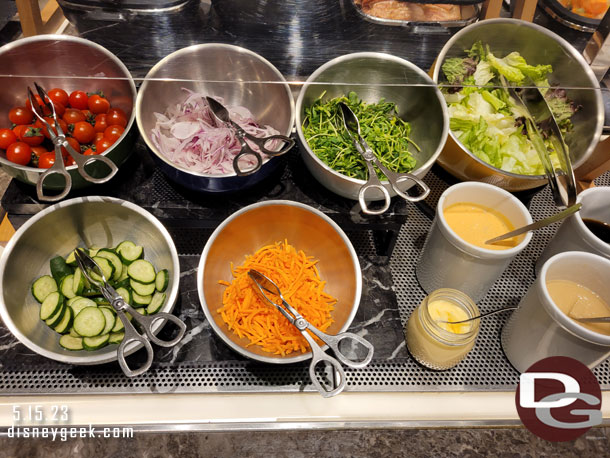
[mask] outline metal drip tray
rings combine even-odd
[[[6,328],[0,326],[0,394],[8,395],[25,394],[167,393],[208,392],[284,392],[313,391],[308,382],[307,363],[277,366],[249,361],[236,354],[217,338],[204,318],[197,298],[196,283],[196,269],[203,246],[211,232],[209,228],[189,227],[183,224],[173,227],[170,220],[164,221],[173,236],[180,254],[181,270],[181,296],[175,311],[187,324],[188,330],[183,342],[173,349],[156,348],[155,363],[149,372],[135,379],[126,378],[115,363],[92,367],[66,365],[45,359],[29,351],[15,340]],[[500,332],[507,317],[496,315],[483,320],[476,346],[462,363],[449,371],[437,372],[421,367],[409,355],[406,349],[403,328],[411,312],[425,296],[415,277],[415,266],[431,222],[436,202],[448,185],[435,169],[425,179],[433,190],[425,204],[411,207],[407,220],[400,232],[391,260],[377,255],[373,233],[366,230],[348,232],[359,255],[364,278],[363,298],[351,330],[364,331],[376,348],[375,358],[369,367],[359,370],[347,369],[347,391],[489,391],[513,390],[518,382],[518,373],[507,361],[500,346]],[[544,247],[552,237],[557,225],[537,231],[528,247],[512,263],[479,306],[483,312],[508,305],[516,305],[534,279],[534,263]],[[545,188],[531,199],[530,209],[534,220],[550,215],[554,209],[549,189]],[[594,371],[603,389],[610,389],[610,362],[606,361]],[[610,173],[596,180],[599,185],[610,185]]]

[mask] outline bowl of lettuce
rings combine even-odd
[[[441,51],[432,77],[439,85],[447,103],[450,122],[450,135],[446,145],[438,160],[441,166],[459,179],[488,182],[514,192],[543,186],[547,182],[543,167],[525,126],[523,109],[513,100],[503,84],[518,87],[535,85],[540,89],[562,131],[575,169],[585,163],[592,153],[599,139],[603,125],[603,106],[598,82],[580,54],[562,38],[537,25],[515,19],[495,19],[477,23],[463,29],[452,37]],[[551,154],[552,161],[557,162],[555,155]],[[543,134],[545,126],[539,126]]]

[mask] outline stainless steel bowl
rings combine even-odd
[[[122,109],[127,115],[129,120],[122,137],[102,154],[112,159],[118,167],[125,161],[131,152],[138,131],[134,128],[136,87],[128,69],[115,55],[98,44],[82,38],[62,35],[40,35],[14,41],[0,48],[0,67],[4,76],[0,76],[0,127],[9,127],[8,111],[15,106],[24,106],[27,99],[27,86],[33,87],[35,81],[47,90],[58,87],[70,92],[76,90],[91,92],[102,90],[113,106]],[[3,150],[0,154],[0,167],[9,175],[25,183],[35,185],[39,177],[46,169],[18,165],[7,160]],[[93,185],[85,181],[74,166],[66,167],[72,178],[72,188],[76,189]],[[53,175],[44,181],[46,189],[64,189],[63,177]],[[105,168],[101,163],[86,167],[93,176],[99,176],[94,169],[98,167]]]
[[[604,109],[599,85],[592,71],[583,58],[567,41],[550,31],[538,25],[515,19],[490,19],[473,24],[459,31],[446,43],[438,57],[434,68],[433,77],[436,82],[441,82],[441,65],[447,59],[453,57],[464,57],[464,49],[470,49],[473,43],[479,40],[489,45],[494,55],[503,56],[517,50],[530,65],[551,64],[554,70],[549,76],[549,82],[566,88],[568,97],[583,108],[573,116],[574,130],[565,137],[575,169],[584,164],[591,155],[600,138],[604,119]],[[526,190],[542,186],[547,183],[546,175],[520,175],[498,169],[482,161],[473,154],[451,132],[448,141],[438,161],[443,168],[461,180],[476,180],[496,185],[510,191]]]
[[[237,176],[234,172],[223,175],[202,174],[173,163],[158,150],[151,140],[151,132],[156,123],[155,112],[164,113],[169,106],[183,101],[186,95],[182,87],[209,95],[222,97],[227,105],[240,105],[249,109],[259,124],[270,125],[284,135],[290,135],[294,121],[294,104],[289,86],[279,71],[265,59],[252,51],[232,45],[211,43],[191,46],[174,52],[157,63],[148,73],[138,93],[136,104],[136,117],[139,130],[159,166],[168,177],[181,185],[197,191],[216,192],[235,191],[254,185],[272,173],[282,161],[275,158],[266,161],[258,172],[248,176]]]
[[[4,323],[16,338],[29,349],[41,355],[64,363],[89,365],[104,363],[116,360],[116,346],[108,346],[95,351],[67,351],[59,345],[59,335],[39,319],[40,304],[33,297],[31,291],[32,282],[40,276],[50,273],[49,260],[56,255],[65,256],[78,245],[114,247],[124,240],[130,240],[144,247],[144,256],[158,269],[166,268],[170,273],[166,302],[162,308],[163,312],[171,312],[177,300],[180,270],[177,252],[171,237],[165,228],[154,216],[135,204],[115,198],[93,196],[70,199],[49,207],[33,216],[13,236],[0,257],[0,315]],[[128,353],[134,352],[141,344],[128,347]],[[155,323],[155,331],[159,330],[163,323]]]
[[[321,66],[306,81],[298,97],[296,105],[296,125],[301,153],[307,167],[318,181],[333,192],[351,199],[357,199],[359,190],[366,181],[348,177],[335,171],[318,158],[310,148],[303,134],[302,124],[305,116],[305,109],[325,92],[324,100],[346,95],[351,91],[355,91],[360,98],[369,103],[376,103],[382,98],[397,104],[399,111],[398,116],[412,124],[411,137],[421,148],[421,152],[411,149],[417,161],[413,174],[421,178],[429,171],[442,149],[447,137],[448,130],[447,109],[442,95],[428,75],[415,65],[401,58],[382,53],[370,52],[364,52],[345,55],[334,59]],[[372,200],[383,199],[381,191],[372,192],[366,194]],[[395,193],[386,181],[382,181],[392,197]],[[405,190],[413,183],[410,181],[405,184]]]
[[[334,322],[326,332],[334,334],[347,330],[356,314],[360,301],[362,286],[361,272],[358,259],[351,242],[335,222],[321,212],[301,203],[278,200],[257,203],[246,207],[227,218],[212,234],[205,246],[198,266],[197,287],[200,301],[207,319],[218,336],[234,350],[245,356],[262,362],[283,364],[306,360],[311,357],[310,353],[288,356],[274,355],[264,351],[255,345],[248,346],[248,338],[240,338],[230,329],[216,310],[222,306],[222,297],[225,287],[219,284],[219,280],[232,281],[231,262],[236,266],[243,264],[246,255],[252,254],[263,246],[287,239],[288,243],[319,260],[317,267],[323,280],[327,282],[325,291],[339,299],[332,314]]]

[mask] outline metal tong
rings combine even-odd
[[[153,351],[150,341],[162,347],[171,347],[177,344],[182,338],[186,330],[186,324],[173,314],[159,312],[150,316],[146,316],[139,313],[126,302],[107,281],[97,263],[79,247],[75,252],[75,258],[86,279],[92,284],[99,288],[103,296],[112,306],[123,323],[125,335],[117,350],[117,357],[120,366],[126,376],[133,377],[140,375],[150,368],[153,358]],[[126,346],[133,342],[141,342],[147,351],[147,360],[142,366],[135,370],[130,369],[125,358]],[[154,323],[161,320],[168,320],[177,325],[179,329],[178,335],[170,341],[164,341],[155,336],[153,329]],[[145,330],[145,336],[138,333],[127,317],[125,312],[129,312],[132,317]],[[95,280],[90,275],[89,271],[93,271],[102,279],[102,283]]]
[[[55,202],[64,198],[70,191],[72,183],[71,175],[66,171],[61,150],[63,146],[73,158],[77,166],[78,171],[83,178],[89,182],[98,184],[107,182],[117,173],[118,167],[107,157],[99,155],[87,156],[83,155],[76,151],[72,147],[67,141],[64,133],[59,124],[57,115],[53,104],[50,100],[46,92],[41,86],[34,82],[34,85],[43,103],[51,113],[54,123],[56,132],[51,126],[45,117],[43,107],[39,105],[31,89],[28,86],[28,98],[32,107],[32,111],[38,120],[40,120],[47,130],[50,138],[54,145],[55,157],[55,161],[53,165],[40,176],[37,182],[36,189],[37,195],[39,200],[49,202]],[[43,184],[47,177],[54,174],[58,174],[64,177],[65,183],[63,191],[57,195],[51,196],[45,195],[43,189]],[[110,170],[107,176],[100,178],[95,178],[89,175],[85,169],[86,166],[96,162],[103,162]]]
[[[359,189],[358,199],[363,212],[370,215],[379,215],[385,212],[390,206],[391,200],[388,190],[382,184],[377,175],[374,165],[376,165],[382,173],[388,180],[395,193],[404,199],[411,202],[417,202],[426,198],[430,192],[430,188],[420,179],[414,175],[409,173],[397,173],[389,170],[378,160],[375,154],[361,134],[359,120],[353,112],[346,104],[341,102],[339,105],[343,119],[345,128],[353,143],[356,149],[362,156],[366,163],[368,171],[368,181]],[[384,206],[377,210],[373,210],[368,207],[366,203],[365,196],[367,191],[375,188],[380,190],[384,197]],[[398,184],[407,181],[412,181],[422,190],[417,196],[410,196],[401,190]]]
[[[282,135],[273,135],[266,137],[256,137],[243,130],[238,124],[231,120],[229,113],[226,107],[212,97],[207,96],[206,99],[211,110],[219,122],[233,129],[241,145],[241,150],[236,156],[233,161],[233,168],[238,176],[245,176],[250,175],[258,171],[262,165],[262,158],[260,154],[252,149],[246,141],[247,139],[259,148],[261,151],[270,156],[280,156],[286,153],[294,146],[295,142],[292,138]],[[246,170],[242,170],[238,161],[247,156],[253,157],[256,163],[254,167]],[[269,149],[264,145],[276,140],[281,142],[285,145],[277,151]]]
[[[573,206],[576,202],[577,195],[576,182],[567,146],[555,118],[539,88],[532,82],[528,80],[529,87],[523,87],[520,93],[516,92],[514,88],[508,85],[504,77],[500,75],[502,84],[509,94],[524,111],[527,131],[544,167],[556,205],[567,208]],[[544,142],[544,137],[540,131],[538,125],[544,125],[545,131],[553,146],[559,159],[560,167],[556,169],[552,164],[547,146]]]
[[[256,286],[255,291],[263,300],[277,308],[301,333],[310,345],[312,352],[312,360],[309,368],[309,372],[311,381],[323,397],[332,397],[342,392],[346,385],[346,378],[344,370],[339,361],[327,354],[307,331],[311,332],[330,347],[338,359],[344,364],[350,367],[357,368],[365,367],[372,359],[374,349],[373,345],[363,338],[353,333],[345,332],[332,336],[321,331],[312,325],[294,308],[285,300],[278,286],[270,279],[258,271],[251,269],[247,273]],[[335,388],[330,390],[320,383],[316,375],[315,368],[321,361],[331,366],[338,376],[339,382]],[[343,340],[352,344],[359,344],[367,349],[367,354],[363,360],[353,360],[340,351],[339,345]],[[266,294],[268,293],[281,300],[281,306]]]

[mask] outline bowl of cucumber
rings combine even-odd
[[[18,340],[31,350],[46,357],[69,364],[100,364],[116,360],[118,344],[123,339],[123,324],[99,290],[87,282],[72,254],[76,248],[85,248],[100,267],[104,275],[118,292],[140,313],[151,315],[161,311],[171,313],[177,299],[180,270],[177,252],[171,236],[160,222],[151,214],[135,204],[115,198],[91,196],[71,199],[49,207],[33,216],[13,236],[0,257],[0,316],[7,327]],[[128,347],[127,355],[134,352],[142,346],[135,343]],[[157,333],[165,323],[159,319],[152,330]]]

